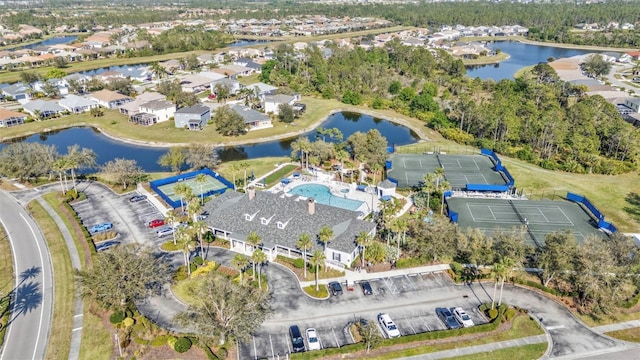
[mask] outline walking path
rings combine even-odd
[[[547,341],[546,336],[544,335],[539,335],[522,338],[498,342],[473,346],[452,349],[402,358],[406,360],[428,360],[443,359],[493,351],[503,349],[528,345],[543,343]]]
[[[81,339],[82,339],[83,311],[83,302],[80,296],[79,289],[74,285],[75,292],[74,313],[69,355],[68,360],[75,360],[79,359]],[[82,270],[79,254],[69,230],[58,214],[42,197],[38,197],[37,201],[47,212],[51,216],[61,232],[65,241],[68,250],[70,255],[71,263],[74,269],[78,270]]]

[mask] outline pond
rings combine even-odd
[[[497,81],[504,79],[513,79],[514,74],[522,68],[543,62],[547,62],[549,58],[559,59],[597,52],[593,50],[569,49],[556,47],[528,44],[512,41],[501,41],[497,42],[488,43],[487,47],[493,50],[499,49],[503,52],[509,54],[511,58],[496,64],[473,66],[467,67],[467,76],[474,78],[478,77],[483,80],[490,79]]]
[[[33,135],[13,141],[37,142],[56,146],[59,152],[65,153],[68,146],[76,144],[82,147],[93,149],[96,153],[98,165],[117,158],[134,159],[145,171],[153,172],[166,170],[156,163],[159,157],[165,153],[168,149],[134,145],[111,139],[93,128],[85,127],[77,127],[48,133]],[[387,139],[389,145],[403,145],[416,142],[419,138],[411,129],[385,120],[362,114],[346,112],[339,112],[331,115],[321,126],[325,128],[338,128],[344,135],[345,139],[357,131],[365,132],[374,128],[379,130]],[[274,156],[291,156],[291,144],[296,138],[239,146],[219,148],[219,155],[222,161],[238,160]],[[315,131],[304,135],[311,139],[315,139],[316,135]],[[0,143],[0,149],[7,145]]]
[[[237,40],[227,46],[232,47],[239,47],[256,45],[272,43],[274,41],[266,40]]]
[[[70,35],[67,36],[54,37],[47,39],[34,43],[22,46],[19,48],[26,49],[31,49],[42,46],[50,46],[62,44],[67,44],[72,42],[78,39],[78,36]]]

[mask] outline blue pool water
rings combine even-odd
[[[315,184],[304,184],[295,187],[289,191],[289,193],[309,198],[314,198],[317,203],[342,208],[348,210],[355,211],[364,203],[360,201],[337,197],[331,194],[329,188],[323,185]]]

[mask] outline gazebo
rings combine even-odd
[[[387,179],[384,180],[378,183],[377,188],[377,192],[379,197],[390,196],[394,195],[397,187],[397,184]]]

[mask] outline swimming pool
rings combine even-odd
[[[291,189],[288,193],[310,198],[314,198],[317,203],[337,207],[348,210],[355,211],[363,204],[363,202],[339,197],[332,195],[328,187],[320,184],[302,184]]]

